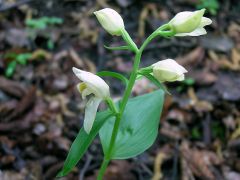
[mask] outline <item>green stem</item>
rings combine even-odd
[[[136,53],[137,53],[138,49],[138,47],[137,46],[131,38],[127,31],[125,30],[126,29],[122,30],[122,36],[125,41],[128,45],[130,49],[131,50]]]
[[[159,31],[160,32],[164,30],[169,28],[169,25],[167,24],[160,27],[149,36],[144,42],[140,48],[136,53],[134,63],[133,69],[131,74],[130,77],[129,83],[127,87],[123,96],[123,98],[121,104],[120,111],[120,115],[122,115],[125,109],[125,107],[126,105],[132,90],[134,83],[135,83],[138,72],[140,62],[142,54],[145,48],[155,37],[159,35]]]
[[[116,116],[118,113],[118,111],[112,99],[111,98],[107,98],[109,99],[106,99],[106,101],[110,109],[114,114]]]
[[[111,159],[111,156],[114,145],[117,135],[118,129],[120,124],[121,118],[120,114],[118,114],[117,116],[116,114],[116,119],[114,125],[112,135],[110,142],[109,148],[105,156],[106,159],[109,160]]]
[[[102,180],[102,176],[103,177],[105,172],[110,160],[104,159],[101,165],[101,167],[98,174],[97,180]]]
[[[102,180],[103,177],[107,167],[111,159],[111,155],[114,145],[117,135],[118,130],[120,123],[121,117],[119,115],[121,114],[117,114],[116,116],[116,120],[115,121],[113,130],[108,151],[105,155],[105,157],[101,165],[101,167],[98,174],[97,180]]]
[[[170,27],[167,25],[163,25],[151,34],[144,42],[140,48],[139,50],[136,45],[131,38],[127,32],[128,31],[123,31],[123,37],[124,39],[134,51],[135,52],[135,56],[133,68],[130,77],[129,82],[124,93],[122,101],[121,101],[119,113],[115,114],[116,118],[114,125],[110,142],[109,148],[105,155],[105,157],[100,169],[98,176],[98,180],[102,180],[103,176],[108,164],[109,163],[111,159],[112,153],[117,135],[121,119],[125,109],[127,103],[138,74],[138,71],[142,54],[145,47],[157,36],[158,36],[160,31],[168,29]]]

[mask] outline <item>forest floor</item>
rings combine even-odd
[[[0,180],[52,180],[61,168],[66,157],[71,144],[82,125],[84,113],[84,102],[76,89],[76,85],[79,81],[70,70],[74,66],[95,73],[101,70],[108,70],[115,71],[128,75],[132,67],[132,53],[124,51],[116,51],[112,52],[104,49],[103,45],[116,46],[123,42],[120,37],[112,37],[103,30],[92,12],[108,6],[119,11],[125,21],[126,28],[139,47],[147,36],[158,27],[167,22],[178,12],[186,10],[195,10],[202,4],[195,0],[170,0],[166,1],[158,0],[153,1],[121,0],[64,0],[60,1],[54,0],[43,1],[37,0],[6,0],[0,2],[0,176]],[[208,5],[206,16],[213,20],[212,26],[207,27],[208,35],[199,37],[188,37],[168,39],[156,39],[147,48],[143,55],[141,66],[146,66],[163,59],[170,58],[175,59],[188,70],[186,81],[166,84],[172,95],[167,95],[160,123],[159,134],[153,146],[141,155],[128,160],[113,161],[108,168],[105,176],[105,180],[146,180],[150,179],[179,180],[240,180],[240,19],[240,2],[236,0],[214,0],[219,3],[219,8]],[[77,166],[68,176],[60,179],[67,180],[95,180],[103,157],[100,142],[97,137]],[[153,91],[158,88],[145,79],[141,79],[136,84],[133,90],[133,96]],[[124,86],[117,81],[110,78],[105,79],[111,86],[111,93],[115,100],[119,98],[124,90]]]

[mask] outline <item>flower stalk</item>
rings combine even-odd
[[[132,90],[136,80],[141,77],[144,76],[151,81],[158,87],[168,92],[164,85],[161,83],[168,82],[180,81],[184,80],[187,70],[172,59],[162,60],[150,66],[139,69],[143,51],[150,42],[158,36],[168,38],[175,36],[199,36],[207,33],[203,26],[210,25],[212,21],[210,19],[203,17],[205,10],[201,10],[192,12],[187,11],[178,13],[171,21],[163,25],[157,29],[151,34],[148,37],[139,48],[134,42],[126,30],[124,24],[122,17],[114,9],[106,8],[99,11],[94,12],[99,22],[106,31],[112,35],[121,36],[127,45],[116,47],[105,47],[110,50],[129,50],[134,52],[134,61],[131,73],[129,79],[119,73],[106,71],[98,72],[96,75],[73,67],[73,73],[82,81],[77,86],[77,88],[82,95],[82,98],[88,100],[85,110],[84,124],[83,129],[79,133],[71,148],[63,169],[60,173],[59,177],[66,175],[76,164],[86,150],[90,143],[102,127],[105,122],[109,117],[104,115],[100,118],[96,118],[96,115],[99,104],[103,101],[108,105],[110,111],[106,111],[112,117],[115,119],[113,127],[109,124],[111,135],[107,133],[106,140],[101,138],[101,131],[100,136],[104,148],[104,158],[99,171],[97,179],[102,180],[107,167],[112,158],[116,158],[115,145],[117,146],[116,141],[125,110],[127,106],[126,115],[133,110],[131,107],[129,112],[127,104],[131,94]],[[98,76],[109,76],[121,80],[126,86],[123,96],[119,104],[116,106],[111,97],[108,84]],[[139,151],[143,152],[150,144],[146,143],[146,147],[142,146],[139,150],[134,152],[131,156],[137,155]],[[161,96],[161,102],[154,111],[160,109],[163,103],[163,92]],[[157,120],[153,122],[158,123],[159,118],[156,112],[154,117]],[[80,137],[85,137],[84,143],[78,141]],[[76,147],[81,146],[79,145],[83,144],[80,153]],[[151,113],[143,120],[148,120],[148,116],[155,113]],[[154,123],[150,128],[157,127]],[[157,129],[153,132],[157,135]],[[150,138],[154,141],[154,135]],[[124,148],[128,150],[128,146]],[[125,155],[124,158],[129,157]],[[149,98],[148,94],[146,97]]]
[[[127,32],[125,31],[124,39],[128,44],[131,47],[135,50],[135,55],[133,69],[132,69],[130,77],[129,82],[124,93],[122,100],[120,104],[120,108],[119,113],[115,114],[115,121],[110,142],[109,148],[106,154],[105,155],[103,162],[99,171],[97,180],[102,180],[103,177],[107,167],[111,159],[112,151],[113,150],[115,141],[117,136],[120,123],[127,103],[131,93],[133,87],[137,77],[140,63],[142,54],[146,46],[155,38],[160,35],[165,36],[166,32],[164,31],[168,30],[169,26],[167,25],[163,25],[155,31],[147,38],[139,49],[137,47]],[[171,35],[168,31],[168,36]],[[172,35],[174,34],[173,32]]]

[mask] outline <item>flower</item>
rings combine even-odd
[[[124,30],[124,23],[122,18],[115,10],[108,8],[103,9],[98,11],[95,11],[94,13],[96,16],[98,20],[104,29],[112,35],[115,35],[120,36],[122,34],[122,30]]]
[[[153,76],[160,82],[164,82],[166,81],[171,82],[176,81],[180,81],[184,80],[184,73],[188,72],[187,71],[185,68],[178,64],[175,60],[171,59],[167,59],[158,62],[152,65],[153,71]]]
[[[169,23],[170,26],[176,34],[174,35],[177,36],[198,36],[203,35],[207,33],[205,29],[204,30],[204,26],[209,25],[212,23],[212,20],[203,16],[205,11],[205,9],[203,9],[196,11],[192,12],[188,11],[181,12],[175,15],[175,16]]]
[[[82,94],[82,98],[85,99],[89,95],[91,95],[86,105],[85,111],[84,124],[84,130],[89,134],[91,130],[96,116],[97,110],[99,105],[102,100],[105,100],[110,97],[110,94],[109,87],[103,79],[98,76],[88,72],[73,67],[72,69],[74,73],[82,82],[77,85],[78,91]]]

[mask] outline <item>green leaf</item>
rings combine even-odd
[[[11,61],[13,62],[9,63],[5,72],[5,74],[7,77],[11,77],[13,74],[16,68],[17,62],[15,61]]]
[[[109,76],[119,79],[127,86],[128,82],[128,79],[126,77],[119,73],[108,71],[100,71],[102,72],[98,72],[97,75],[100,76]]]
[[[53,25],[58,24],[62,24],[63,23],[63,19],[56,17],[47,17],[47,21],[45,21],[49,24]]]
[[[30,53],[25,53],[17,55],[16,60],[19,64],[24,65],[26,65],[28,58],[29,60],[32,56],[32,54]]]
[[[217,14],[217,10],[218,10],[220,5],[218,0],[200,0],[198,5],[196,6],[198,10],[199,9],[206,8],[212,15],[216,15]]]
[[[58,174],[57,177],[61,177],[66,175],[75,167],[78,162],[82,157],[93,140],[99,131],[99,130],[103,125],[107,119],[114,119],[111,112],[108,109],[107,111],[99,112],[98,111],[97,116],[90,134],[88,134],[83,130],[85,129],[81,128],[76,138],[72,144],[67,157],[64,163],[64,165],[62,169]]]
[[[47,43],[47,47],[49,50],[53,50],[55,45],[54,46],[54,41],[53,43],[52,39],[48,39]]]
[[[34,19],[27,19],[25,23],[26,25],[27,26],[31,28],[38,29],[43,29],[47,28],[48,25],[54,25],[61,24],[63,23],[63,19],[55,17],[49,17],[45,16],[40,18]]]
[[[188,86],[193,86],[195,82],[196,81],[192,78],[186,78],[182,83]]]
[[[117,136],[113,150],[112,154],[111,159],[126,159],[137,155],[143,152],[151,146],[154,142],[157,136],[160,117],[161,112],[164,100],[164,92],[161,90],[157,90],[157,91],[130,99],[127,104],[122,118]],[[109,147],[111,136],[112,131],[115,119],[109,119],[100,130],[99,135],[100,133],[100,138],[103,148],[105,155]]]
[[[26,22],[25,22],[28,27],[36,29],[45,29],[47,25],[43,20],[39,19],[27,19]]]
[[[111,47],[104,45],[105,48],[109,50],[130,50],[130,47],[128,46],[121,46],[115,47]]]

